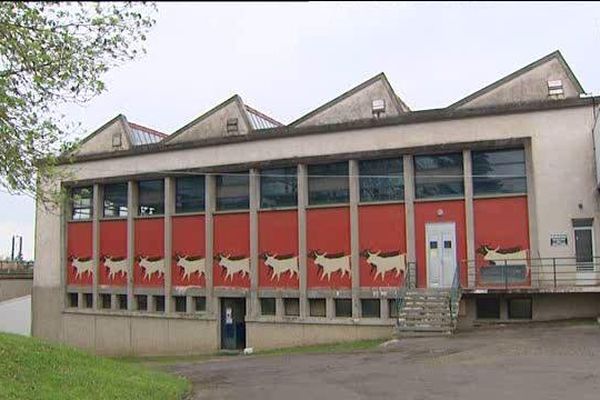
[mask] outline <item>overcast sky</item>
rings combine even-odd
[[[429,3],[425,4],[368,2],[349,4],[290,3],[286,4],[228,4],[160,3],[157,22],[149,37],[146,56],[112,71],[106,77],[108,90],[83,108],[70,107],[70,115],[89,133],[121,112],[130,120],[169,134],[237,92],[247,104],[284,123],[288,123],[383,70],[396,92],[413,110],[443,107],[555,50],[560,50],[587,92],[600,94],[600,5],[592,3],[515,3],[509,4]],[[24,257],[33,258],[34,207],[31,199],[0,194],[0,255],[10,254],[10,238],[14,233],[24,236]]]

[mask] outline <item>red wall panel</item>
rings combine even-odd
[[[205,286],[205,273],[194,272],[184,279],[184,269],[177,265],[177,255],[192,257],[205,257],[205,220],[204,216],[178,216],[172,218],[172,242],[173,254],[171,266],[172,270],[172,286]],[[206,263],[205,259],[205,265],[211,265],[211,262]]]
[[[67,283],[79,285],[92,285],[93,279],[93,270],[90,272],[85,272],[82,270],[79,276],[77,276],[77,271],[73,264],[73,258],[84,259],[89,259],[93,256],[92,241],[92,222],[68,222],[67,227]]]
[[[310,255],[313,251],[325,252],[329,255],[341,253],[350,257],[350,219],[348,207],[335,208],[311,209],[307,211],[307,249]],[[343,276],[341,271],[334,272],[329,279],[324,275],[323,270],[316,265],[313,258],[309,257],[307,261],[307,282],[309,288],[351,288],[351,274],[345,273]]]
[[[275,277],[273,269],[265,264],[265,258],[262,256],[266,253],[279,256],[292,255],[297,259],[298,253],[298,234],[297,211],[267,211],[259,213],[259,255],[259,287],[284,288],[299,288],[299,282],[298,275],[290,272],[285,272],[278,277],[280,278]]]
[[[214,216],[214,256],[221,254],[231,257],[231,259],[247,259],[248,267],[250,254],[249,245],[249,213],[236,213],[234,214],[222,214]],[[214,260],[213,267],[213,278],[214,286],[229,287],[250,287],[249,267],[247,273],[237,272],[227,278],[227,269],[219,264],[219,260]]]
[[[155,272],[146,279],[144,271],[139,264],[141,256],[148,257],[152,259],[164,257],[164,218],[142,218],[135,220],[134,224],[135,230],[135,255],[136,257],[134,265],[134,285],[139,286],[160,286],[164,285],[164,273]]]
[[[466,257],[465,205],[463,200],[451,200],[447,201],[423,202],[415,202],[415,221],[417,268],[417,281],[418,287],[427,287],[427,276],[426,253],[425,238],[426,234],[425,227],[426,223],[447,222],[454,222],[456,227],[457,253],[457,262],[460,266],[461,283],[466,286],[467,280],[467,267],[465,261]],[[442,210],[443,214],[438,216],[438,210]]]
[[[100,257],[99,280],[99,285],[104,285],[127,286],[127,276],[126,272],[122,272],[114,273],[112,277],[109,276],[109,270],[105,265],[105,257],[109,256],[112,259],[127,258],[127,220],[116,220],[112,221],[100,221]]]
[[[383,253],[392,252],[400,252],[400,254],[406,254],[405,208],[403,204],[393,204],[389,205],[371,205],[359,207],[359,246],[361,254],[360,261],[360,286],[365,287],[399,286],[403,278],[401,273],[398,277],[396,270],[386,272],[383,276],[378,276],[376,280],[377,269],[367,263],[366,258],[362,255],[367,249],[372,252],[379,251]]]

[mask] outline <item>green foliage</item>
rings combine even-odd
[[[189,383],[184,379],[151,370],[143,366],[92,356],[80,351],[64,346],[48,344],[37,339],[14,335],[0,334],[0,398],[8,400],[13,399],[59,399],[63,400],[74,399],[149,399],[174,400],[182,398],[190,389]]]
[[[57,194],[44,185],[45,190],[36,191],[38,178],[53,182],[62,172],[57,166],[58,155],[72,152],[77,144],[67,139],[75,126],[57,112],[59,106],[66,103],[84,103],[106,89],[102,77],[111,68],[134,58],[145,51],[143,45],[148,32],[155,22],[153,16],[156,9],[155,4],[106,2],[96,3],[0,2],[0,186],[10,192],[41,196],[43,200],[52,200]]]

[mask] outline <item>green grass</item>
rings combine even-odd
[[[142,365],[129,363],[93,356],[81,351],[61,345],[50,344],[34,338],[0,333],[0,399],[65,399],[114,399],[175,400],[183,398],[191,387],[185,379],[152,370]]]

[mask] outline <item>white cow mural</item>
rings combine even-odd
[[[267,253],[263,254],[265,265],[272,269],[272,273],[271,280],[275,279],[279,280],[281,275],[289,271],[291,279],[294,275],[298,278],[299,269],[298,262],[298,257],[293,255],[281,256],[278,258],[277,254],[272,254]]]
[[[343,253],[336,254],[328,256],[326,252],[319,253],[318,249],[308,255],[314,259],[314,263],[318,268],[322,268],[323,271],[320,280],[326,277],[329,281],[332,273],[340,271],[342,278],[346,273],[350,278],[350,256]]]
[[[83,258],[79,257],[71,257],[71,266],[76,270],[75,277],[76,279],[80,279],[83,274],[88,274],[93,275],[94,271],[94,260],[90,257]]]
[[[128,268],[127,257],[113,257],[106,255],[108,256],[104,256],[104,264],[108,270],[108,275],[109,279],[114,279],[117,274],[122,274],[123,277],[127,274]]]
[[[249,258],[237,257],[232,258],[230,254],[226,255],[222,254],[219,254],[215,257],[218,262],[218,265],[225,269],[226,273],[225,280],[229,278],[233,281],[233,275],[239,272],[241,277],[245,276],[249,278],[250,266]]]
[[[528,250],[517,247],[501,249],[499,246],[493,249],[487,245],[483,245],[476,250],[479,254],[483,255],[484,260],[489,262],[492,265],[521,266],[525,265],[527,274],[529,273]]]
[[[375,280],[379,276],[383,279],[386,273],[390,271],[396,271],[395,278],[399,277],[401,273],[405,273],[406,269],[406,255],[399,252],[383,253],[382,255],[381,251],[373,252],[366,250],[362,254],[366,259],[367,263],[376,269]]]
[[[190,278],[192,274],[197,272],[199,276],[200,276],[206,273],[205,258],[201,256],[186,256],[176,255],[177,266],[181,268],[183,273],[182,278],[184,280]]]
[[[157,258],[151,258],[147,256],[139,256],[139,263],[140,267],[144,269],[144,279],[149,280],[153,274],[157,273],[157,276],[164,275],[165,271],[165,265],[164,258],[161,257]]]

